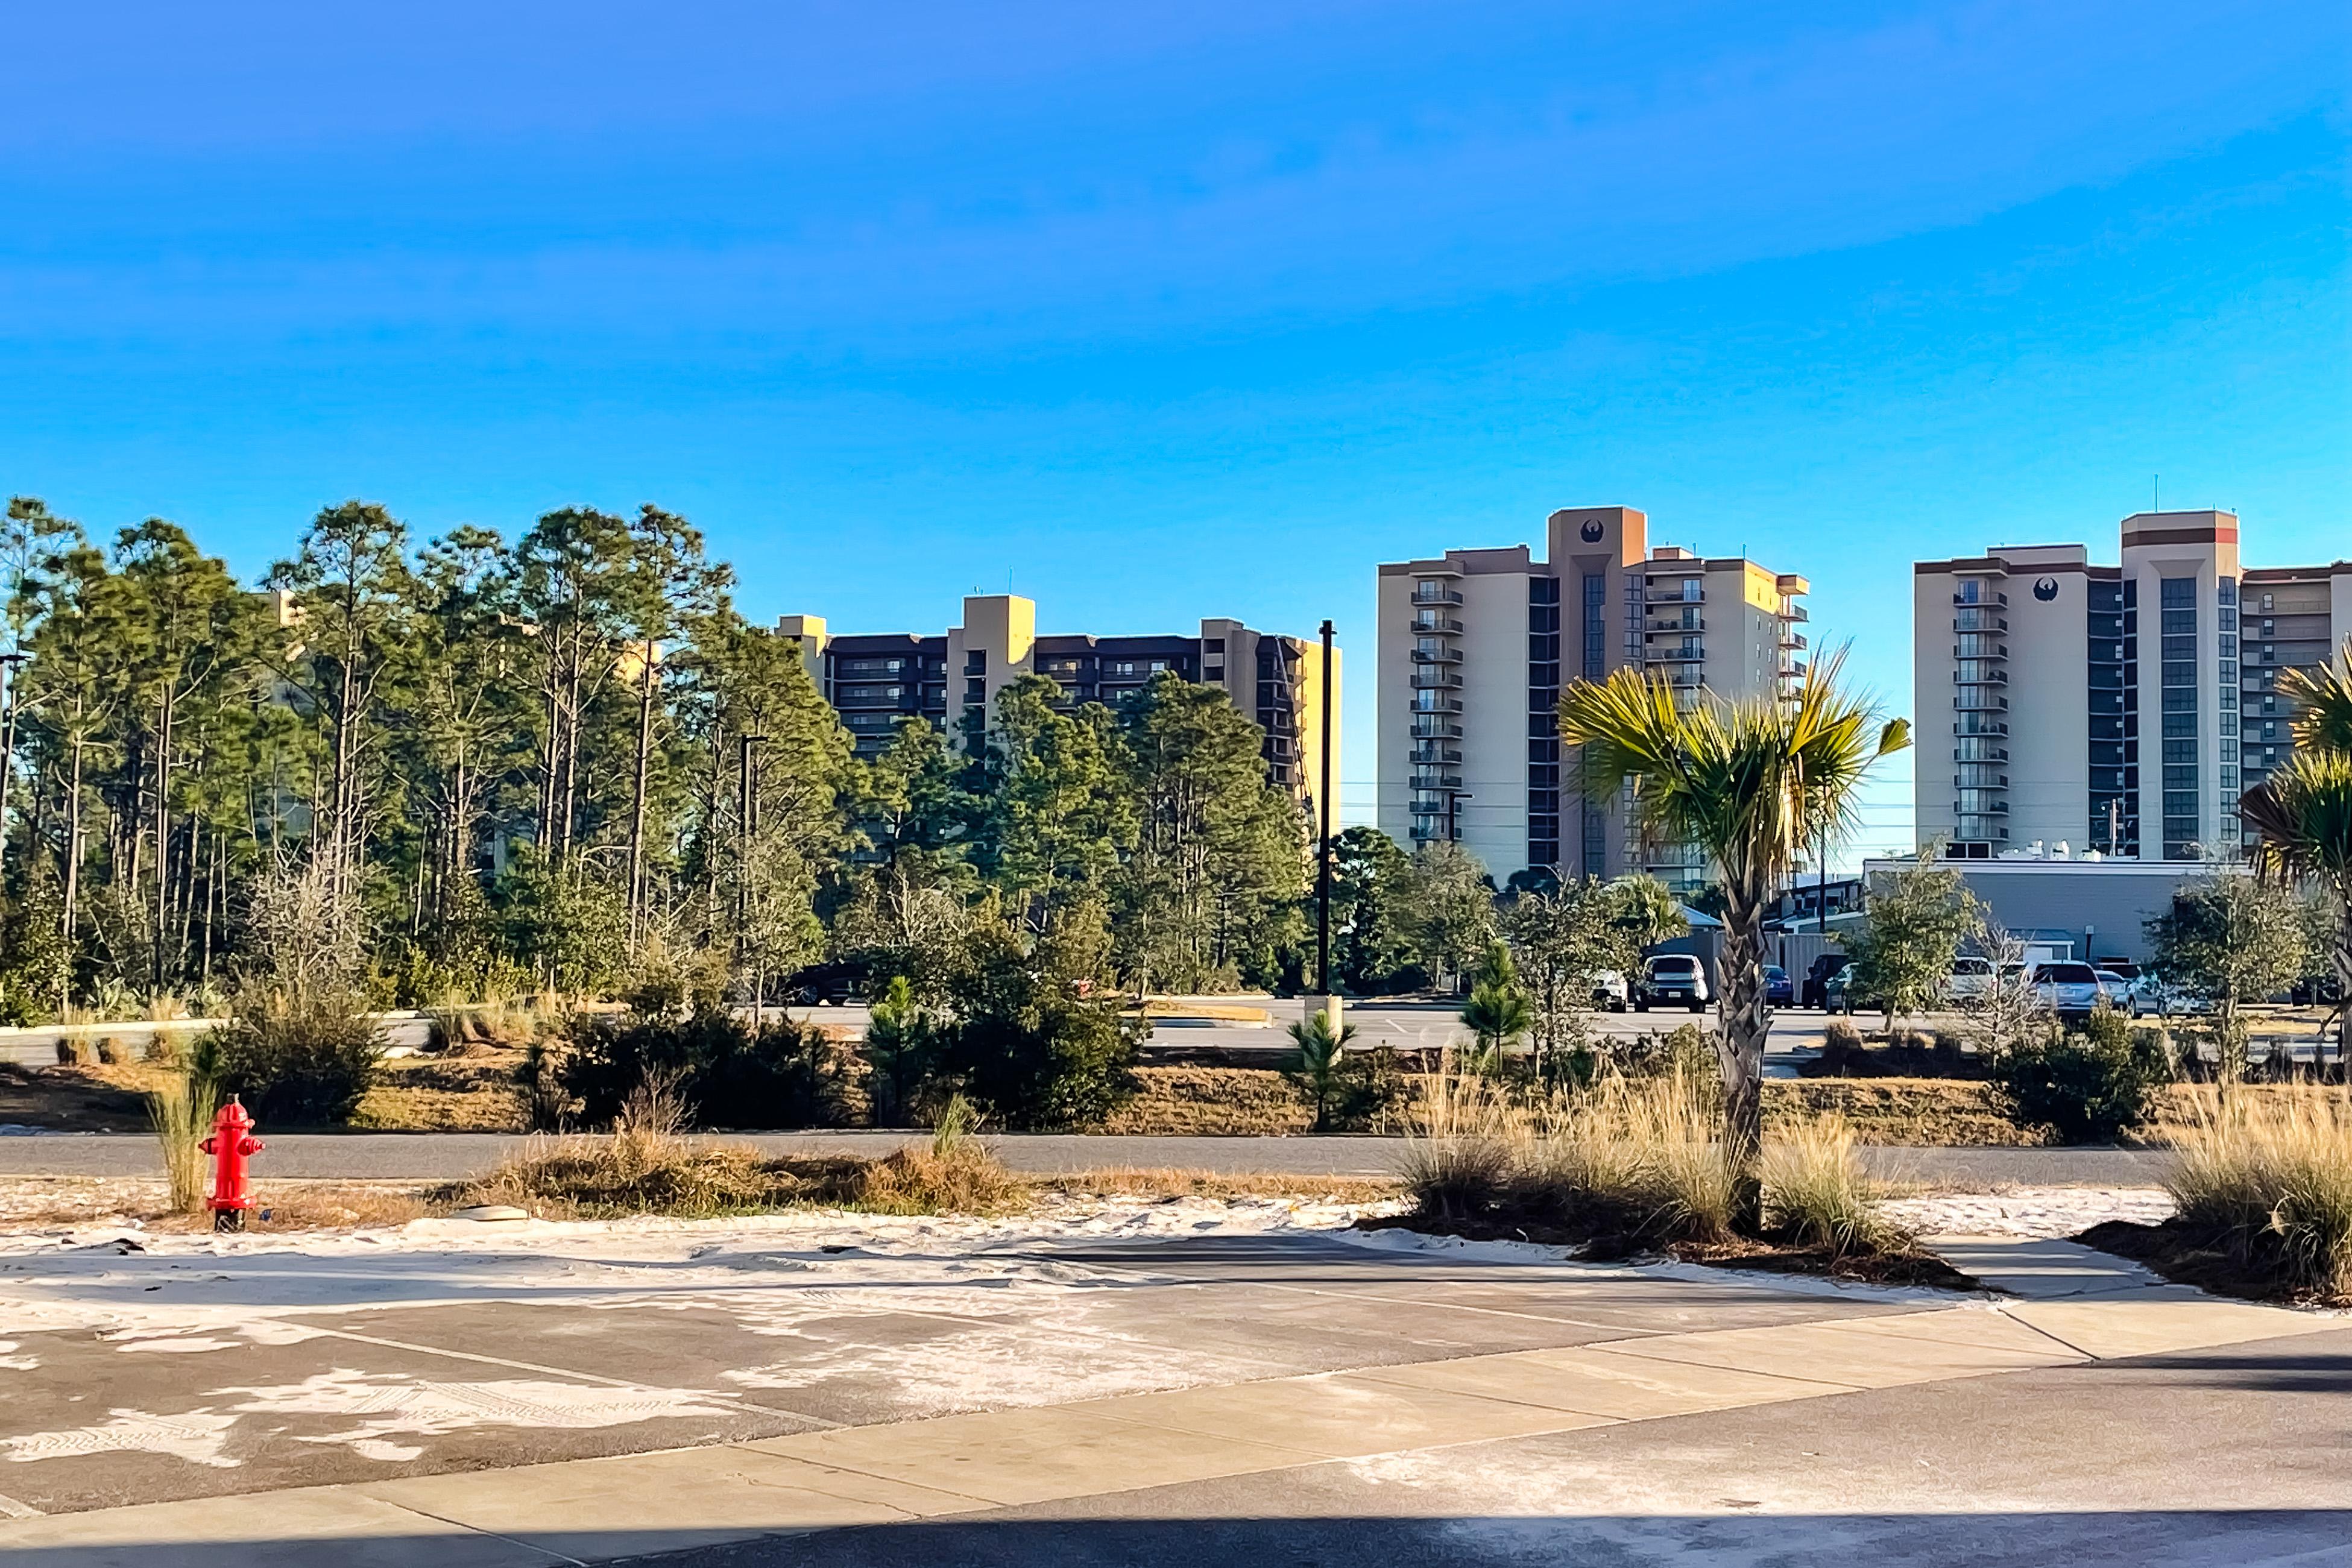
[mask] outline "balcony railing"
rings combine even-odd
[[[1415,690],[1460,689],[1464,684],[1462,675],[1456,671],[1443,667],[1425,666],[1414,668],[1410,677],[1411,685]]]
[[[1705,622],[1700,617],[1652,620],[1645,627],[1645,634],[1664,634],[1681,632],[1697,632],[1705,631]]]
[[[1955,815],[1966,818],[1990,816],[2007,816],[2011,809],[2006,802],[1985,802],[1971,810],[1963,810],[1958,800],[1952,803]]]
[[[1973,652],[1965,650],[1957,643],[1952,647],[1951,656],[1956,659],[2004,660],[2008,658],[2005,642],[1978,648]]]
[[[1685,580],[1692,582],[1693,586],[1687,589],[1678,583],[1653,582],[1646,586],[1645,603],[1652,605],[1668,603],[1703,603],[1705,600],[1704,590],[1696,585],[1696,580]]]
[[[1782,619],[1794,622],[1804,622],[1810,621],[1809,612],[1806,608],[1801,605],[1791,605],[1780,612]]]
[[[2008,606],[2008,600],[2005,592],[1995,592],[1988,595],[1983,593],[1973,600],[1957,592],[1952,596],[1952,602],[1956,607],[2005,610]]]
[[[1780,650],[1790,652],[1800,652],[1805,650],[1809,645],[1806,638],[1802,635],[1783,630],[1779,644]]]
[[[1425,649],[1416,647],[1411,651],[1411,661],[1418,664],[1459,664],[1465,657],[1459,649],[1451,648]]]
[[[2003,764],[2009,760],[2009,753],[2005,747],[1986,747],[1983,755],[1972,756],[1964,754],[1964,749],[1957,747],[1951,752],[1952,760],[1958,764],[1974,764],[1986,763]]]
[[[1416,585],[1409,601],[1415,606],[1444,606],[1460,607],[1464,601],[1461,592],[1457,590],[1433,584]]]
[[[1459,635],[1464,630],[1463,623],[1456,619],[1428,613],[1416,614],[1411,624],[1411,630],[1419,634]]]
[[[2004,670],[1979,671],[1975,676],[1967,676],[1956,671],[1954,674],[1955,684],[1962,685],[2003,685],[2009,683],[2009,676]]]
[[[1463,703],[1459,697],[1444,695],[1436,691],[1424,690],[1416,692],[1412,711],[1419,714],[1440,714],[1458,716],[1463,712]],[[1458,728],[1454,732],[1458,736]]]
[[[1464,732],[1460,724],[1417,708],[1410,734],[1415,739],[1461,739]]]
[[[1415,768],[1412,781],[1413,788],[1432,789],[1460,789],[1463,777],[1459,772],[1433,768]]]
[[[1956,633],[1992,632],[2005,634],[2010,629],[2005,616],[1987,615],[1977,610],[1964,610],[1954,617],[1952,629]]]
[[[1433,764],[1458,764],[1461,760],[1461,752],[1457,747],[1424,743],[1411,747],[1409,760],[1416,765]]]

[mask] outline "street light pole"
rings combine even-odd
[[[1318,869],[1318,975],[1319,993],[1328,999],[1333,995],[1330,965],[1330,894],[1333,849],[1332,835],[1333,622],[1326,618],[1321,623],[1319,785],[1316,793],[1320,832]]]

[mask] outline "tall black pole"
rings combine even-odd
[[[1817,881],[1819,894],[1818,925],[1821,932],[1826,936],[1828,911],[1826,892],[1828,881],[1826,855],[1827,829],[1826,825],[1821,830],[1819,848],[1819,862],[1817,866]]]
[[[1333,994],[1330,966],[1330,924],[1329,914],[1332,854],[1333,643],[1334,623],[1327,618],[1320,625],[1321,661],[1320,687],[1321,691],[1319,780],[1317,801],[1319,821],[1319,848],[1318,872],[1318,989],[1325,998]]]

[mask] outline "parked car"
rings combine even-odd
[[[1841,954],[1823,954],[1814,958],[1799,989],[1798,1006],[1828,1009],[1825,989],[1829,977],[1852,964],[1851,956]]]
[[[787,993],[794,1002],[804,1006],[844,1005],[858,999],[864,976],[861,967],[835,962],[814,966],[796,974],[788,984]]]
[[[1955,959],[1951,970],[1942,988],[1943,999],[1949,1003],[1961,1004],[1980,1000],[1992,990],[1996,982],[1996,970],[1992,960],[1984,956],[1962,956]]]
[[[1619,1012],[1626,1011],[1630,1004],[1630,991],[1624,974],[1615,970],[1603,970],[1589,977],[1591,988],[1591,1003],[1595,1008]]]
[[[2105,997],[2095,970],[2088,964],[2078,962],[2043,962],[2033,967],[2030,979],[2037,1002],[2064,1019],[2079,1020],[2088,1017]]]
[[[1850,964],[1832,972],[1824,982],[1823,1011],[1851,1014],[1858,1009],[1872,1010],[1881,1007],[1879,1000],[1859,987],[1857,971]]]
[[[1766,1003],[1768,1007],[1780,1006],[1794,1006],[1794,988],[1790,978],[1783,967],[1774,965],[1766,965],[1763,969]]]
[[[1633,1001],[1637,1010],[1647,1010],[1654,1005],[1685,1005],[1693,1012],[1702,1011],[1711,998],[1703,964],[1691,955],[1664,954],[1648,959]]]
[[[2134,990],[2132,978],[2113,969],[2099,966],[2095,972],[2103,997],[2110,1007],[2125,1011],[2133,1018],[2139,1017],[2143,1009],[2139,995]]]

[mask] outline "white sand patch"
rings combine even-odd
[[[238,1416],[201,1409],[168,1416],[121,1408],[110,1410],[107,1422],[64,1430],[0,1437],[0,1460],[21,1463],[120,1452],[146,1452],[161,1454],[212,1468],[236,1468],[240,1461],[224,1457],[222,1448]]]
[[[1927,1197],[1887,1200],[1879,1207],[1887,1217],[1921,1235],[2000,1236],[2024,1239],[2063,1239],[2104,1222],[2117,1220],[2146,1224],[2158,1224],[2177,1211],[2171,1197],[2161,1189],[2143,1187],[2035,1187],[1979,1194],[1948,1194]]]
[[[816,1212],[711,1221],[531,1222],[493,1229],[425,1221],[393,1229],[304,1235],[142,1235],[143,1251],[121,1252],[97,1232],[0,1235],[0,1312],[16,1330],[95,1331],[150,1328],[288,1343],[303,1321],[386,1309],[487,1301],[556,1302],[579,1308],[727,1304],[754,1322],[772,1316],[788,1331],[815,1312],[872,1312],[884,1297],[908,1309],[961,1317],[1019,1311],[1096,1275],[1076,1264],[1041,1264],[1020,1251],[1072,1239],[1121,1239],[1225,1234],[1332,1233],[1366,1210],[1315,1201],[1186,1198],[1173,1201],[1072,1200],[1022,1218],[897,1218]],[[1032,1296],[1016,1307],[1007,1291]]]
[[[547,1380],[505,1379],[477,1382],[422,1380],[337,1368],[291,1385],[219,1389],[213,1396],[245,1396],[230,1407],[239,1414],[355,1416],[362,1418],[343,1431],[298,1437],[302,1443],[348,1445],[363,1457],[386,1459],[414,1458],[420,1450],[383,1440],[397,1435],[435,1436],[488,1426],[534,1429],[592,1429],[672,1417],[735,1416],[740,1411],[728,1396],[690,1389],[569,1384]]]
[[[241,1348],[243,1341],[198,1335],[187,1336],[155,1337],[143,1334],[119,1345],[121,1351],[149,1353],[198,1353]]]

